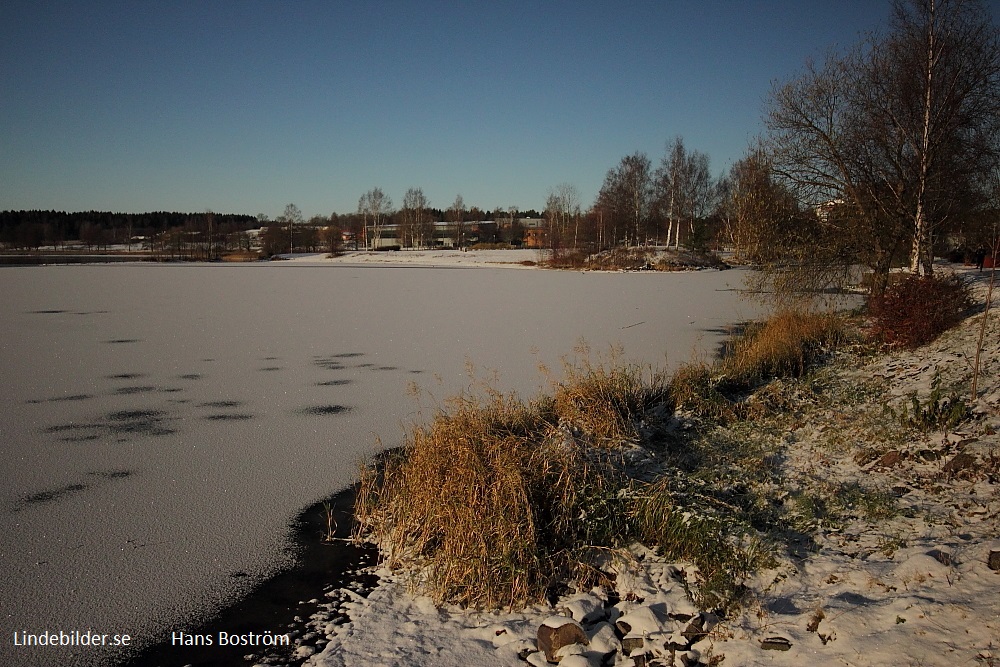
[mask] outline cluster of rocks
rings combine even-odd
[[[712,652],[708,645],[698,646],[720,622],[715,614],[697,610],[683,595],[657,596],[653,602],[638,599],[615,601],[601,588],[588,593],[578,594],[563,600],[556,608],[557,614],[550,616],[539,625],[535,645],[526,642],[520,653],[521,658],[534,667],[556,664],[566,667],[598,667],[604,665],[633,665],[640,667],[659,665],[678,665],[689,666],[710,664]],[[684,576],[683,570],[673,569],[674,576],[681,580]]]

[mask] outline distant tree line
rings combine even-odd
[[[103,249],[115,244],[138,249],[187,251],[193,239],[198,238],[201,245],[218,245],[230,248],[245,244],[245,231],[257,227],[257,219],[253,216],[239,214],[158,212],[136,214],[93,211],[84,212],[32,211],[0,211],[0,246],[12,249],[34,250],[44,246],[62,248],[69,241],[79,241],[89,249]]]

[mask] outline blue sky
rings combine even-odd
[[[0,11],[0,209],[221,211],[276,216],[292,201],[307,215],[354,211],[362,192],[379,185],[399,204],[407,187],[422,187],[434,207],[446,208],[460,192],[467,205],[542,208],[548,190],[562,182],[575,185],[585,207],[592,203],[607,170],[638,149],[658,163],[669,139],[681,134],[688,148],[706,152],[716,173],[727,168],[761,130],[762,106],[772,82],[795,75],[807,58],[852,45],[867,31],[885,26],[890,4],[875,0],[662,0],[658,2],[349,2],[181,0],[78,1],[5,0]]]

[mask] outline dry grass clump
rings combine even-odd
[[[379,467],[364,470],[356,509],[360,533],[380,544],[391,567],[418,564],[422,587],[437,600],[488,608],[511,607],[542,598],[555,581],[566,579],[579,564],[582,547],[607,543],[611,535],[623,534],[608,506],[619,490],[620,476],[605,462],[567,438],[559,427],[560,417],[551,399],[526,403],[514,396],[488,390],[485,397],[466,396],[455,399],[428,426],[411,429],[403,450],[387,458]]]
[[[418,586],[437,600],[481,608],[517,607],[540,599],[570,580],[587,587],[605,576],[597,566],[606,553],[637,541],[662,549],[665,555],[695,562],[705,580],[703,600],[717,604],[735,597],[741,572],[752,560],[731,536],[746,534],[746,522],[727,523],[705,512],[706,495],[685,488],[683,481],[650,483],[631,477],[622,448],[640,446],[651,452],[665,443],[649,441],[664,433],[656,427],[671,417],[673,402],[664,376],[615,361],[568,365],[564,379],[554,383],[551,395],[529,402],[487,387],[477,395],[464,395],[449,401],[428,425],[411,428],[403,448],[387,454],[378,465],[363,469],[356,509],[358,537],[379,543],[390,567],[410,569]]]
[[[592,362],[589,352],[584,346],[581,362],[564,365],[565,380],[554,383],[553,406],[560,419],[569,424],[592,443],[606,448],[616,446],[625,441],[638,442],[643,419],[653,408],[661,408],[669,413],[672,409],[667,379],[662,373],[650,372],[647,376],[642,366],[621,362],[620,351],[613,350],[609,359]]]
[[[695,362],[681,366],[675,373],[670,384],[671,393],[678,408],[703,419],[722,424],[757,417],[765,412],[788,408],[788,399],[782,394],[787,388],[773,380],[802,377],[826,350],[848,340],[843,319],[833,314],[783,309],[764,321],[750,324],[730,341],[722,359],[713,364]]]
[[[810,365],[814,363],[824,348],[841,342],[846,337],[842,320],[834,314],[809,311],[787,309],[779,311],[763,322],[749,325],[744,332],[733,341],[719,370],[733,382],[750,387],[772,378],[791,377],[801,377]]]
[[[715,367],[703,362],[696,362],[680,366],[671,379],[671,392],[677,407],[699,416],[716,422],[725,423],[737,418],[737,412],[733,400],[726,396],[719,388],[721,378]]]

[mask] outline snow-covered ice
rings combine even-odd
[[[450,253],[453,258],[429,258],[427,266],[370,266],[350,257],[332,261],[314,257],[251,265],[137,265],[0,268],[0,378],[0,443],[4,484],[0,500],[0,548],[5,571],[0,586],[4,640],[0,644],[0,663],[24,665],[111,663],[128,652],[106,649],[17,648],[9,640],[15,632],[84,631],[128,635],[141,646],[172,630],[187,630],[196,620],[291,561],[287,549],[288,523],[297,511],[353,481],[358,461],[381,446],[398,444],[405,424],[422,417],[407,387],[414,382],[439,400],[467,385],[466,362],[499,372],[501,386],[531,395],[543,385],[537,363],[556,368],[582,338],[597,352],[619,343],[628,358],[668,367],[716,349],[726,325],[754,317],[754,306],[738,299],[741,271],[662,274],[558,272],[496,268],[480,257],[476,269],[455,266],[467,253]]]

